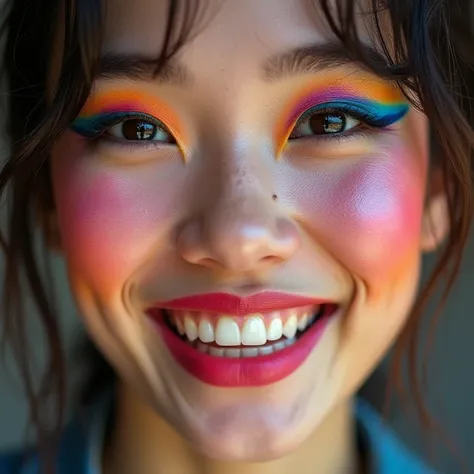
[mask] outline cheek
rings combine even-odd
[[[391,277],[419,255],[419,243],[424,199],[425,181],[425,172],[418,159],[409,155],[405,149],[398,149],[384,155],[364,158],[355,164],[343,165],[338,169],[315,174],[311,187],[305,187],[315,191],[310,195],[306,192],[298,198],[299,206],[303,206],[308,225],[331,254],[347,269],[365,280],[383,280]]]
[[[101,164],[99,158],[85,156],[81,146],[73,147],[73,152],[66,153],[65,147],[59,145],[53,156],[53,182],[63,250],[73,274],[79,272],[81,277],[93,282],[105,289],[113,290],[116,282],[123,282],[137,270],[153,247],[159,243],[160,235],[164,235],[174,213],[169,201],[173,197],[164,183],[175,180],[172,170],[154,170],[149,167],[128,167],[118,168]]]

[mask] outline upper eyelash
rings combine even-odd
[[[103,134],[107,129],[113,126],[129,120],[135,120],[140,119],[155,123],[159,127],[171,135],[171,133],[163,123],[154,117],[148,114],[139,112],[135,113],[125,112],[114,112],[101,115],[98,115],[93,118],[84,118],[78,117],[71,126],[74,131],[87,138],[92,139],[97,138]]]
[[[403,118],[409,108],[407,104],[400,104],[396,113],[386,114],[378,114],[370,110],[371,107],[364,103],[352,101],[339,101],[328,102],[311,107],[304,112],[298,119],[295,126],[303,120],[316,113],[343,113],[351,116],[363,122],[370,127],[383,129]],[[108,128],[128,120],[141,119],[154,123],[172,136],[174,136],[163,123],[154,117],[148,114],[140,112],[133,113],[127,112],[114,112],[95,116],[92,118],[86,118],[78,117],[71,126],[74,131],[87,138],[92,140],[101,137]],[[162,143],[136,141],[138,142],[116,140],[120,141],[122,146],[157,146]],[[344,133],[327,136],[318,136],[318,139],[340,139],[344,136],[354,135],[355,131],[349,131],[348,133]]]
[[[359,120],[372,127],[381,128],[388,127],[402,118],[408,110],[408,106],[402,105],[396,113],[379,115],[373,112],[364,104],[349,102],[333,101],[311,107],[300,116],[295,124],[296,125],[303,120],[316,113],[341,113],[349,115],[358,120]]]

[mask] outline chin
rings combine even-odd
[[[265,462],[274,460],[285,456],[297,448],[300,443],[295,443],[294,440],[276,438],[270,439],[260,436],[253,436],[246,432],[245,436],[234,436],[227,438],[220,437],[202,438],[193,442],[193,447],[204,455],[215,460],[231,462]]]
[[[262,462],[271,461],[285,456],[298,448],[310,435],[312,430],[307,426],[270,427],[260,420],[255,420],[249,423],[242,421],[235,423],[229,423],[216,429],[209,426],[194,431],[193,436],[185,436],[193,448],[211,459],[230,462]]]

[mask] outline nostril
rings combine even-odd
[[[270,264],[276,264],[280,262],[281,262],[282,259],[275,256],[273,256],[269,255],[271,256],[266,256],[261,259],[262,264],[263,263]]]
[[[177,249],[184,260],[192,264],[214,270],[224,269],[242,272],[256,270],[261,266],[267,270],[269,267],[281,265],[285,261],[291,258],[300,245],[300,238],[299,231],[295,223],[290,219],[264,214],[233,214],[220,212],[217,216],[206,216],[206,219],[193,220],[188,222],[180,228],[177,237]]]
[[[217,268],[223,266],[215,259],[207,257],[200,259],[200,261],[198,263],[205,267],[212,268]]]

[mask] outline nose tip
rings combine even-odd
[[[223,221],[211,223],[208,221],[201,224],[196,221],[190,223],[183,228],[178,239],[178,248],[183,259],[192,264],[210,268],[218,268],[238,272],[256,271],[273,266],[280,265],[292,257],[298,249],[300,244],[300,236],[296,225],[289,219],[279,217],[272,218],[268,217],[259,221],[254,219],[244,221],[236,220],[232,223]]]

